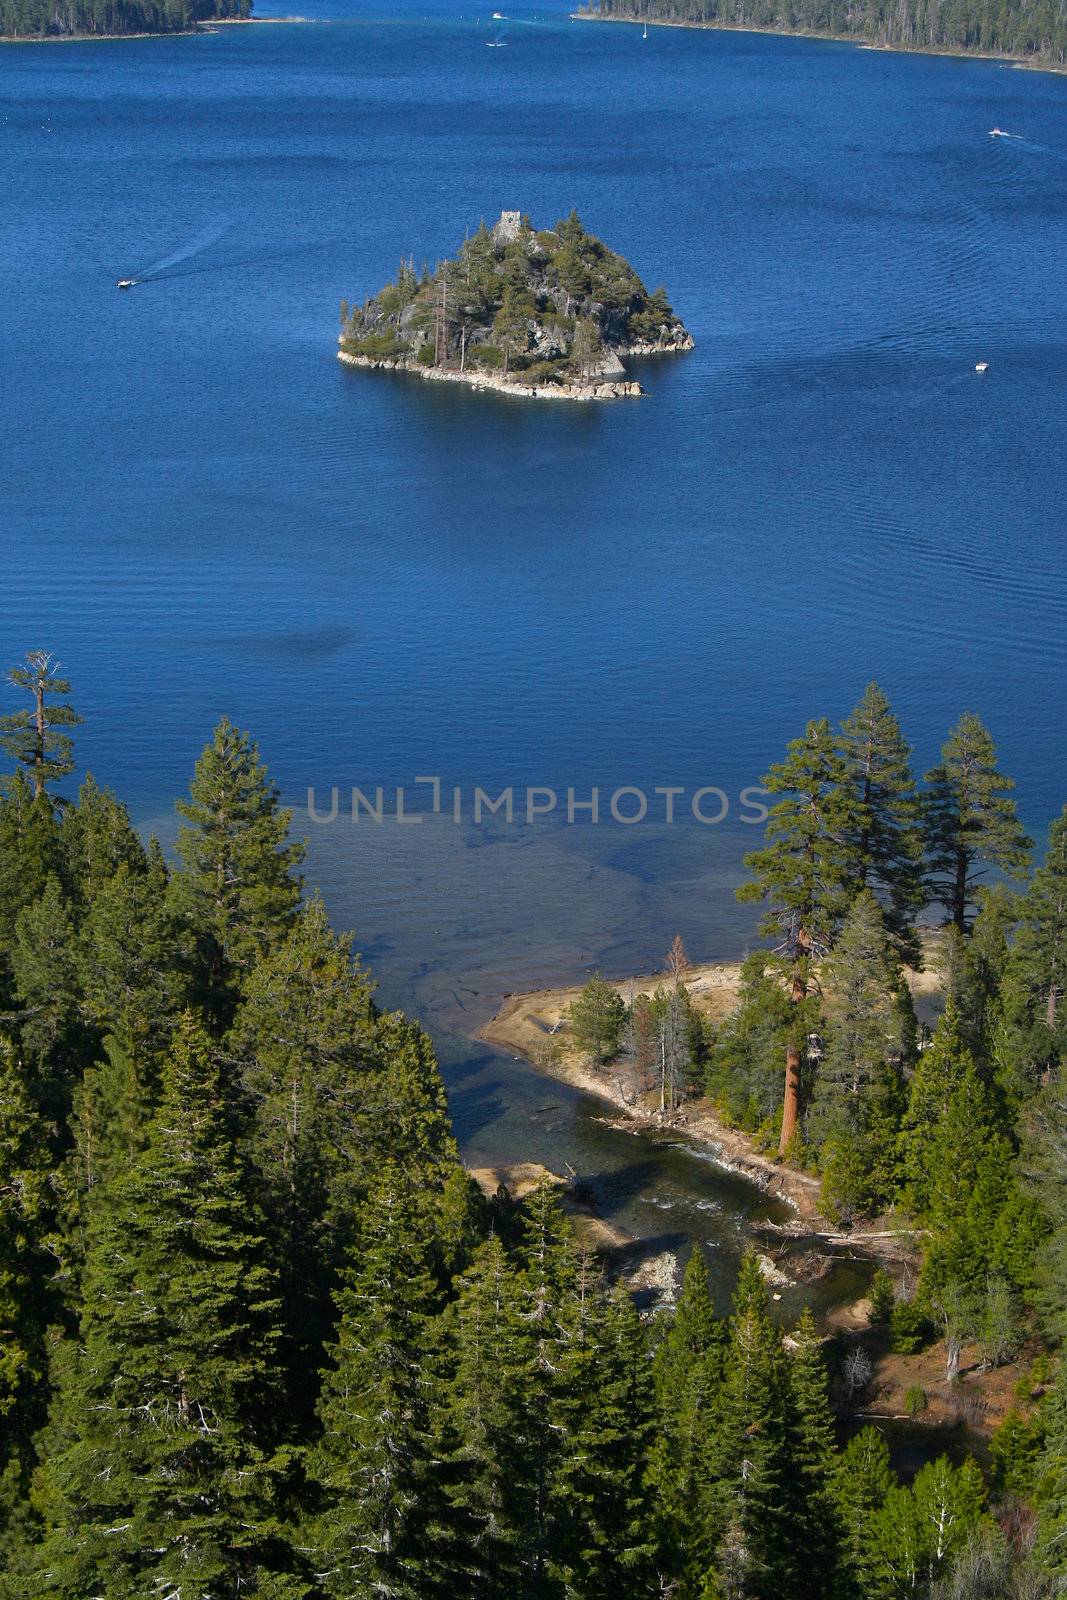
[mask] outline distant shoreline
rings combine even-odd
[[[113,33],[78,33],[31,35],[0,35],[0,44],[31,45],[97,42],[117,42],[152,39],[188,38],[213,33],[219,28],[233,26],[309,23],[314,19],[297,16],[260,17],[205,19],[186,29],[157,32]]]
[[[775,28],[748,24],[744,25],[720,21],[706,22],[610,15],[606,16],[589,10],[579,10],[570,14],[571,20],[638,26],[673,28],[691,31],[723,31],[847,44],[861,50],[884,53],[922,55],[967,61],[974,60],[995,62],[1017,69],[1061,75],[1067,74],[1067,65],[1059,66],[1038,61],[1030,57],[991,52],[972,51],[949,47],[893,45],[870,42],[855,34],[845,35],[816,30]]]

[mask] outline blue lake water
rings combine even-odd
[[[574,23],[562,6],[508,13],[400,4],[386,16],[337,1],[305,24],[230,28],[210,37],[0,49],[0,237],[3,585],[0,654],[51,646],[76,680],[82,758],[157,826],[221,712],[254,730],[288,800],[436,775],[466,797],[459,826],[445,814],[413,826],[298,822],[312,837],[309,873],[376,966],[385,1000],[419,1012],[438,1037],[460,1134],[472,1159],[567,1159],[594,1183],[606,1213],[665,1240],[696,1233],[731,1259],[760,1199],[687,1152],[654,1149],[596,1124],[590,1106],[467,1038],[509,988],[655,967],[677,927],[697,959],[736,954],[751,937],[754,917],[731,896],[755,832],[738,822],[736,799],[814,714],[845,715],[872,676],[888,691],[925,767],[960,710],[977,708],[991,725],[1035,833],[1067,798],[1064,395],[1067,391],[1067,79],[981,62],[899,56],[810,41]],[[692,355],[643,364],[647,398],[597,408],[515,401],[342,369],[334,359],[338,300],[375,292],[405,253],[433,261],[506,206],[548,226],[573,207],[653,285],[663,282],[698,343]],[[643,824],[475,826],[467,813],[474,785],[573,789],[718,785],[732,798],[726,824],[663,826],[661,802]],[[114,280],[155,267],[151,281],[120,295]]]

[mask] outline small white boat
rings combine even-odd
[[[492,20],[506,20],[500,12],[494,11],[492,14]]]
[[[975,370],[978,373],[984,373],[988,367],[988,362],[982,361],[983,362],[976,363]]]
[[[123,290],[129,289],[135,286],[139,282],[134,278],[125,278],[117,280],[116,287]]]
[[[1004,130],[999,129],[999,127],[995,127],[989,131],[989,137],[1012,137]]]

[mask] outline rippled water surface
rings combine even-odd
[[[873,675],[886,687],[927,765],[951,720],[972,706],[991,724],[1035,831],[1064,802],[1065,587],[1063,566],[1067,80],[986,63],[902,56],[797,40],[570,23],[562,6],[491,25],[487,13],[403,5],[384,18],[357,7],[302,25],[232,28],[209,38],[12,48],[0,53],[4,655],[52,645],[76,679],[83,756],[149,820],[159,818],[220,711],[255,729],[288,798],[439,774],[450,787],[719,785],[734,798],[813,714],[844,715]],[[504,991],[583,973],[648,969],[680,927],[695,957],[735,954],[752,932],[731,894],[753,832],[735,821],[722,826],[524,826],[311,824],[310,875],[374,961],[386,1001],[419,1010],[440,1040],[459,1130],[472,1159],[566,1159],[593,1182],[606,1212],[668,1243],[695,1233],[731,1259],[762,1199],[686,1151],[657,1148],[600,1126],[590,1105],[467,1040]],[[650,282],[663,282],[698,343],[692,355],[644,365],[647,399],[597,408],[519,402],[340,369],[333,357],[338,299],[376,290],[403,254],[433,261],[503,207],[521,207],[543,226],[573,207]],[[150,270],[150,282],[119,295],[117,277]]]

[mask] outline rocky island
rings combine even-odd
[[[662,287],[650,293],[626,260],[587,232],[575,211],[551,230],[537,231],[519,211],[504,211],[492,230],[483,223],[452,259],[417,274],[412,260],[402,261],[395,280],[360,306],[342,300],[339,359],[351,365],[413,372],[430,380],[455,381],[532,397],[589,400],[641,394],[641,384],[626,377],[624,357],[692,349],[693,339],[674,312]]]

